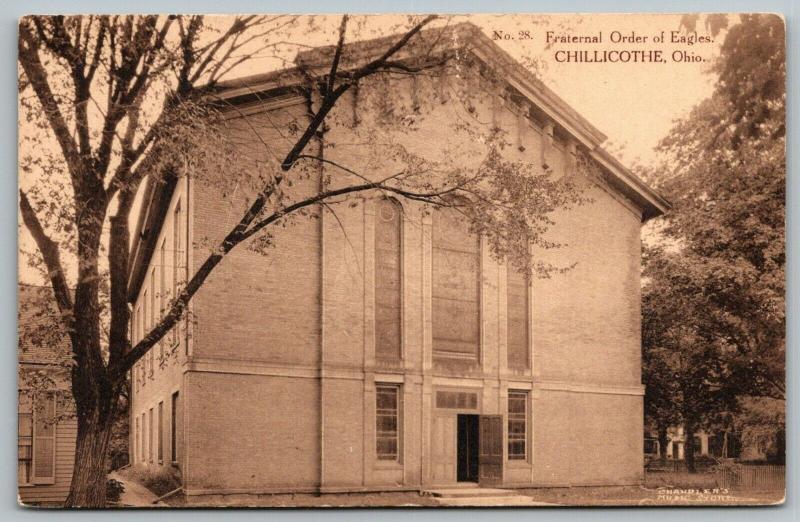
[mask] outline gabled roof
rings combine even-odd
[[[472,23],[466,22],[449,26],[422,30],[391,58],[397,61],[410,60],[423,51],[432,55],[447,50],[458,50],[471,53],[488,67],[500,70],[508,85],[524,96],[538,111],[551,120],[561,133],[572,137],[602,169],[605,181],[641,208],[643,222],[658,216],[670,209],[669,203],[600,146],[607,137],[583,117],[531,72],[514,59]],[[227,105],[270,103],[299,96],[301,88],[306,85],[310,74],[324,76],[330,65],[335,46],[324,46],[298,53],[293,67],[221,82],[208,91],[209,97]],[[144,277],[144,269],[153,251],[156,232],[163,218],[174,187],[174,182],[155,181],[149,177],[144,196],[144,201],[135,232],[129,288],[129,299],[134,300]],[[377,57],[399,39],[399,33],[390,36],[346,44],[342,53],[340,71],[351,70]]]
[[[69,338],[61,319],[51,287],[25,284],[18,284],[18,342],[17,346],[18,360],[21,366],[29,365],[46,366],[69,367],[71,363],[71,350]]]
[[[397,61],[408,60],[423,51],[432,55],[447,50],[459,49],[470,53],[486,65],[499,71],[510,87],[522,94],[527,100],[566,134],[573,137],[603,169],[606,181],[640,207],[645,221],[662,214],[670,208],[669,203],[600,146],[607,137],[541,81],[528,69],[520,64],[472,23],[465,22],[441,28],[432,28],[421,31],[391,58]],[[323,76],[329,67],[335,50],[335,46],[325,46],[298,53],[295,67],[218,83],[213,95],[231,104],[262,101],[286,94],[303,85],[309,73]],[[353,69],[377,57],[398,39],[398,34],[385,37],[346,44],[342,54],[340,70]]]

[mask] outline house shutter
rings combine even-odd
[[[33,478],[35,484],[53,484],[55,480],[55,458],[56,436],[55,411],[55,398],[51,396],[37,398],[34,413],[33,454]]]

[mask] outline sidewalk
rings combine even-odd
[[[111,472],[107,477],[121,482],[124,486],[124,490],[120,497],[119,507],[169,507],[167,503],[157,501],[157,496],[149,490],[140,484],[124,478],[116,472]]]

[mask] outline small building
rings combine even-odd
[[[575,268],[547,279],[529,279],[491,256],[487,242],[469,232],[460,218],[444,211],[425,214],[416,203],[378,196],[275,231],[274,248],[264,255],[242,246],[229,253],[193,299],[190,316],[132,368],[131,437],[133,465],[179,467],[188,500],[205,495],[411,490],[469,482],[517,487],[639,484],[643,479],[643,396],[640,335],[640,229],[643,222],[662,213],[668,204],[599,146],[606,137],[471,24],[450,27],[446,38],[473,54],[475,67],[508,64],[504,97],[476,108],[480,115],[512,130],[520,145],[509,154],[545,161],[556,175],[574,172],[576,153],[587,157],[596,174],[586,178],[590,203],[555,216],[554,237],[568,244],[546,255]],[[206,258],[204,240],[226,234],[236,213],[215,188],[187,173],[172,180],[147,184],[136,230],[129,287],[134,343],[158,320],[169,299]],[[306,121],[308,100],[298,88],[306,79],[296,68],[229,82],[216,93],[230,108],[228,121],[250,139],[280,144],[291,122]],[[358,163],[358,151],[347,150],[347,134],[360,118],[353,112],[349,127],[332,116],[324,137],[346,145],[326,150],[326,158]],[[400,77],[388,78],[393,94],[411,97],[437,79]],[[313,190],[332,172],[326,166],[291,190]],[[416,146],[428,147],[449,130],[445,124],[427,130]],[[347,52],[375,52],[388,40],[355,43]],[[339,111],[359,111],[358,96],[368,96],[366,84]],[[442,102],[440,122],[448,121],[453,102]]]
[[[20,284],[18,288],[18,476],[18,499],[24,505],[62,505],[68,495],[74,463],[77,431],[77,422],[74,416],[74,407],[70,390],[70,344],[61,322],[51,287]]]
[[[686,435],[682,426],[672,426],[667,431],[668,442],[666,449],[666,455],[667,459],[678,460],[685,460]],[[695,457],[704,457],[710,455],[709,448],[709,436],[705,431],[700,431],[694,434],[694,453]]]

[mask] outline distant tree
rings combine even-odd
[[[702,290],[707,268],[702,259],[686,257],[685,253],[667,252],[660,248],[651,248],[646,251],[644,277],[646,281],[643,294],[643,379],[646,386],[645,413],[651,423],[660,428],[659,436],[666,438],[666,427],[683,424],[685,439],[685,457],[688,471],[695,472],[694,455],[694,434],[722,423],[726,414],[736,407],[736,398],[725,384],[730,375],[726,360],[730,347],[714,336],[712,320],[707,311],[708,304]]]
[[[775,15],[742,15],[740,21],[729,28],[712,72],[719,76],[713,95],[699,104],[688,117],[678,122],[659,147],[667,158],[655,181],[674,206],[659,230],[669,247],[646,257],[645,318],[658,316],[691,332],[673,347],[680,353],[695,354],[677,367],[684,382],[693,382],[698,393],[710,385],[725,400],[697,403],[698,414],[704,415],[703,404],[737,409],[730,397],[757,396],[782,400],[785,396],[785,257],[784,234],[785,191],[785,38],[783,20]],[[692,427],[698,420],[686,417],[694,409],[683,404],[682,421]],[[655,338],[644,337],[645,353],[657,346]]]
[[[28,16],[19,25],[20,98],[22,126],[20,211],[23,223],[37,245],[28,260],[50,281],[72,350],[71,382],[78,422],[77,451],[67,506],[97,507],[105,504],[106,460],[128,371],[185,316],[189,302],[228,253],[242,244],[269,256],[273,230],[339,205],[357,204],[356,194],[392,195],[432,209],[446,207],[462,213],[472,232],[482,234],[494,256],[510,259],[517,268],[546,276],[559,268],[530,259],[530,247],[554,248],[545,238],[554,210],[583,202],[575,176],[556,178],[543,164],[510,159],[507,153],[515,149],[498,126],[477,117],[481,107],[503,95],[504,62],[483,68],[434,29],[422,31],[435,21],[445,31],[449,18],[409,16],[390,28],[383,27],[369,55],[351,55],[346,39],[364,37],[367,18],[340,17],[330,45],[307,55],[300,68],[305,82],[296,91],[306,99],[307,113],[295,122],[274,123],[289,151],[275,156],[275,144],[262,141],[256,150],[245,148],[226,124],[222,112],[228,109],[216,94],[219,81],[238,66],[263,55],[285,57],[278,64],[292,63],[297,51],[309,47],[303,37],[288,30],[300,22],[296,16],[237,16],[211,22],[202,16]],[[131,262],[129,221],[137,192],[146,177],[160,183],[185,174],[219,185],[237,215],[225,236],[209,243],[206,257],[166,303],[152,328],[131,347],[126,286]],[[323,155],[322,137],[344,112],[336,109],[354,92],[378,116],[361,127],[359,156],[369,163],[373,177]],[[461,150],[448,149],[446,143],[436,143],[428,158],[402,145],[402,136],[414,132],[432,110],[450,100],[459,114],[452,133],[463,133]],[[418,84],[427,90],[409,98],[386,90],[387,82],[442,76],[441,93],[422,80]],[[318,174],[323,163],[329,171],[313,193],[299,196],[291,187]],[[314,16],[301,19],[307,32],[321,30]],[[245,129],[249,143],[261,138],[257,128]],[[77,267],[74,284],[69,281],[69,266]]]

